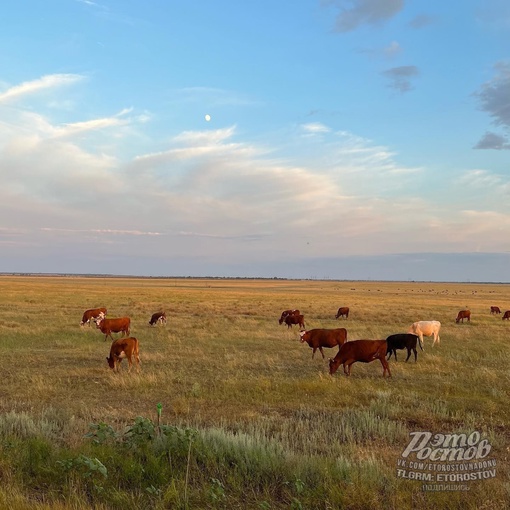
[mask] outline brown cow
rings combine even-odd
[[[471,312],[468,310],[463,310],[459,311],[456,319],[456,323],[459,323],[459,321],[464,321],[464,319],[467,319],[468,322],[470,322],[470,318]]]
[[[106,358],[109,366],[116,372],[119,372],[119,365],[125,356],[128,360],[128,372],[130,371],[133,363],[132,358],[134,357],[137,365],[136,366],[137,371],[140,370],[139,347],[139,341],[133,337],[126,338],[120,338],[112,342],[110,352],[110,356]]]
[[[99,308],[86,310],[83,314],[82,321],[81,319],[80,326],[83,326],[88,323],[90,327],[90,322],[91,320],[95,322],[96,319],[105,317],[107,312],[107,309],[103,307]]]
[[[300,311],[296,309],[292,310],[288,309],[290,310],[285,310],[283,311],[279,320],[279,324],[281,325],[284,321],[287,316],[298,315],[300,315]]]
[[[339,319],[337,318],[344,316],[347,320],[349,313],[349,307],[340,307],[337,312],[335,319]]]
[[[335,373],[341,363],[344,367],[344,372],[348,377],[351,372],[351,365],[356,362],[370,363],[378,358],[383,366],[383,376],[384,378],[387,370],[389,377],[392,377],[386,357],[387,349],[387,344],[386,340],[367,340],[363,339],[346,342],[340,348],[334,359],[329,358],[329,371],[331,375]]]
[[[121,318],[105,319],[100,319],[96,321],[97,328],[100,329],[103,334],[105,334],[105,342],[108,336],[113,340],[111,333],[117,333],[121,332],[123,336],[129,336],[130,332],[130,317],[123,317]]]
[[[167,320],[165,312],[157,312],[152,315],[148,325],[152,326],[157,324],[158,323],[162,323],[166,324]]]
[[[324,359],[325,357],[322,349],[323,347],[332,348],[338,344],[339,348],[347,341],[347,330],[344,328],[339,328],[337,329],[314,329],[307,331],[301,331],[300,334],[301,342],[308,342],[309,347],[313,349],[312,356],[312,360],[317,349],[319,349]]]
[[[508,311],[505,311],[504,316],[503,314],[502,320],[506,320],[504,319],[510,320],[510,310],[506,310]]]
[[[493,314],[501,314],[501,311],[499,307],[497,306],[491,306],[490,309],[490,313]]]
[[[291,329],[292,325],[299,325],[301,329],[302,327],[304,330],[305,326],[304,319],[304,315],[300,314],[298,315],[287,315],[284,320],[284,321],[287,325],[289,329],[290,327]]]

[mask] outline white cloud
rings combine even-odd
[[[308,134],[326,133],[330,132],[330,128],[329,128],[325,125],[321,123],[315,122],[317,123],[307,123],[302,125],[301,127],[304,132]]]
[[[83,76],[74,74],[55,74],[51,75],[47,75],[35,80],[25,82],[10,88],[0,94],[0,103],[20,99],[25,96],[35,94],[43,90],[55,88],[73,84],[83,79]]]

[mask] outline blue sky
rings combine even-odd
[[[0,272],[54,272],[124,274],[155,276],[216,276],[415,280],[510,281],[510,3],[505,0],[467,0],[459,2],[388,0],[304,0],[300,2],[168,1],[23,0],[4,9],[0,46]]]

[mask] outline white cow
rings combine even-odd
[[[418,336],[420,340],[420,343],[423,347],[423,336],[433,336],[433,347],[436,343],[440,343],[440,339],[439,332],[442,324],[438,321],[417,321],[412,324],[407,332],[414,334]]]

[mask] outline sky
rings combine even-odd
[[[232,0],[22,0],[3,8],[0,50],[0,272],[181,276],[510,282],[510,3],[506,0],[321,0],[240,2]]]

